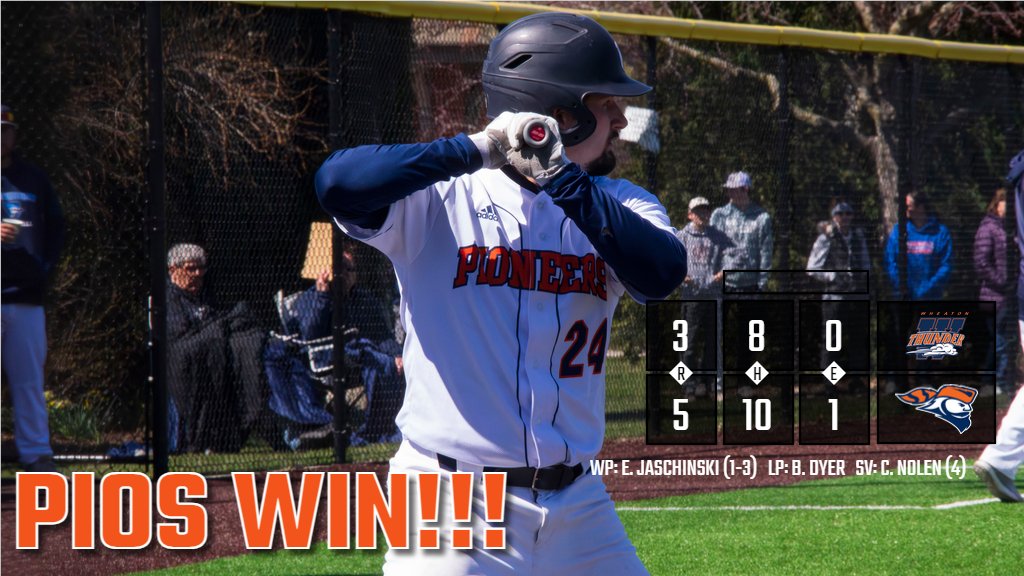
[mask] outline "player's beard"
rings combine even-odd
[[[609,136],[604,152],[596,159],[586,166],[586,172],[592,176],[605,176],[611,173],[616,167],[617,163],[617,159],[612,149],[612,142],[619,137],[618,131],[614,131]]]
[[[605,176],[611,173],[615,168],[617,164],[617,160],[615,154],[609,147],[603,154],[586,166],[586,172],[592,176]]]

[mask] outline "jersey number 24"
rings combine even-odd
[[[578,320],[567,331],[564,341],[570,343],[560,362],[559,378],[574,378],[582,376],[585,368],[582,362],[578,358],[589,339],[589,330],[587,324],[582,320]],[[601,374],[605,357],[607,324],[607,319],[604,319],[594,334],[593,339],[590,341],[586,356],[587,363],[592,369],[593,374]]]

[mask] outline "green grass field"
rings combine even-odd
[[[1020,529],[1024,526],[1024,506],[985,501],[990,495],[970,471],[963,481],[932,477],[867,476],[805,482],[783,487],[764,488],[619,503],[619,514],[643,561],[654,576],[685,574],[798,574],[802,575],[905,574],[1017,574],[1024,563]],[[150,573],[166,575],[211,574],[311,575],[316,574],[380,574],[384,551],[329,551],[322,542],[309,551],[262,552]]]

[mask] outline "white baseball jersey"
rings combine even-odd
[[[407,334],[403,355],[407,384],[406,397],[396,420],[404,436],[423,447],[468,463],[498,467],[543,466],[587,461],[598,453],[604,436],[605,359],[614,309],[625,288],[583,233],[546,194],[523,189],[498,170],[481,170],[422,189],[391,205],[384,225],[374,231],[338,221],[344,232],[384,252],[394,264],[401,294],[401,318]],[[659,228],[674,233],[664,209],[654,196],[626,180],[595,178],[595,185]]]

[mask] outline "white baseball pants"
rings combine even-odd
[[[413,476],[420,472],[437,472],[441,474],[440,522],[428,525],[442,530],[440,550],[417,549],[420,513],[414,507],[411,513],[412,523],[409,550],[390,549],[385,555],[384,576],[408,576],[507,575],[511,576],[599,574],[609,576],[648,575],[630,542],[600,477],[586,472],[564,490],[533,492],[530,488],[510,487],[506,491],[505,521],[502,525],[506,530],[506,549],[488,550],[483,548],[484,513],[481,468],[459,464],[459,471],[474,472],[473,516],[474,547],[470,550],[452,550],[446,530],[451,528],[451,486],[445,471],[440,468],[435,454],[404,440],[390,464],[391,473],[404,472]],[[416,482],[410,482],[410,502],[416,502]]]

